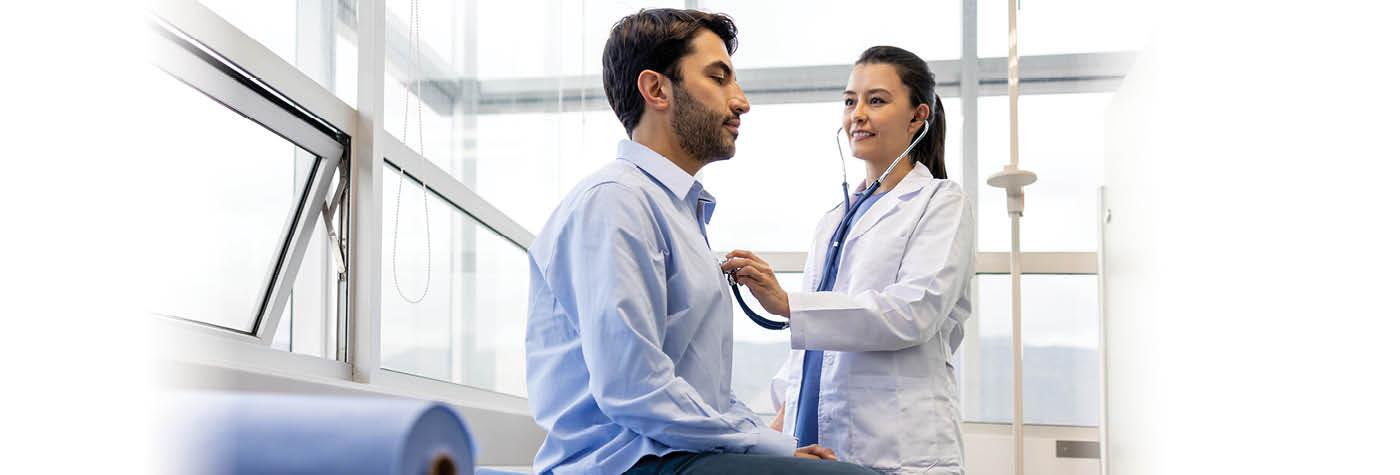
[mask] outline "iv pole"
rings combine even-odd
[[[1011,245],[1010,256],[1013,369],[1013,474],[1024,475],[1023,386],[1023,364],[1021,312],[1021,274],[1020,221],[1024,208],[1024,187],[1034,183],[1038,177],[1032,172],[1018,169],[1019,156],[1018,129],[1019,59],[1017,51],[1017,24],[1018,0],[1008,0],[1009,21],[1008,36],[1008,92],[1010,108],[1010,144],[1010,163],[1000,172],[986,179],[989,186],[1006,189],[1008,215],[1011,220]]]

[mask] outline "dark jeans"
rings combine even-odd
[[[684,474],[704,475],[708,474],[725,475],[752,474],[756,475],[775,474],[813,474],[817,475],[832,474],[848,474],[871,475],[879,473],[858,465],[843,462],[797,458],[792,456],[754,455],[719,453],[707,453],[673,452],[662,457],[650,456],[644,457],[624,474],[629,475],[661,475]]]

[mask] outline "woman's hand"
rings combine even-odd
[[[774,419],[770,425],[770,427],[776,431],[783,432],[783,422],[785,415],[785,405],[779,407]]]
[[[816,444],[812,444],[804,447],[799,448],[795,451],[794,456],[801,458],[817,459],[824,460],[838,460],[833,450]]]
[[[788,295],[779,284],[771,267],[768,263],[749,251],[736,249],[726,255],[727,259],[720,267],[725,273],[732,273],[738,283],[748,288],[753,296],[758,299],[761,305],[768,313],[785,317],[790,317]]]

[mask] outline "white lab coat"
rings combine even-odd
[[[934,178],[926,167],[918,163],[887,196],[882,197],[852,226],[832,292],[813,292],[824,272],[825,249],[845,207],[839,205],[826,213],[817,228],[804,270],[803,291],[789,292],[792,353],[770,385],[774,406],[785,404],[784,432],[793,433],[805,349],[825,349],[818,409],[818,443],[834,450],[840,459],[890,473],[964,473],[959,393],[950,357],[961,343],[964,323],[971,315],[970,280],[974,273],[973,221],[971,203],[956,182]]]

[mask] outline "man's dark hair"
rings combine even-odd
[[[659,9],[645,9],[621,19],[613,26],[603,53],[603,84],[609,103],[630,137],[641,118],[645,103],[635,83],[643,70],[654,70],[679,83],[682,79],[678,67],[680,58],[694,51],[690,42],[702,28],[712,31],[723,41],[729,54],[733,54],[737,47],[737,29],[731,18],[726,15],[699,11],[663,8]]]

